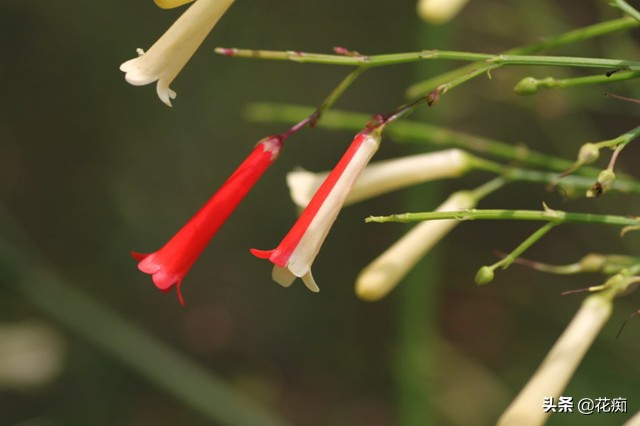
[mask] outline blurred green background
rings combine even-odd
[[[309,128],[290,138],[282,155],[212,241],[183,283],[186,307],[155,289],[149,277],[139,272],[128,251],[155,251],[206,201],[261,137],[285,130],[285,125],[248,122],[243,111],[254,101],[318,104],[348,72],[347,68],[230,58],[214,55],[214,46],[326,52],[339,45],[370,55],[435,48],[493,53],[621,15],[602,1],[473,0],[453,22],[437,28],[418,19],[413,1],[236,2],[171,86],[178,94],[171,109],[158,101],[154,85],[138,88],[126,84],[118,65],[135,55],[135,47],[148,48],[181,12],[160,10],[151,2],[33,2],[5,0],[0,3],[0,69],[2,96],[0,119],[0,353],[19,337],[42,358],[24,357],[28,370],[50,363],[45,379],[28,383],[0,379],[0,425],[201,425],[216,424],[375,425],[418,424],[491,425],[522,387],[580,305],[583,295],[559,297],[561,291],[599,284],[601,277],[552,277],[516,266],[498,274],[491,286],[477,287],[472,280],[478,266],[495,262],[495,250],[511,250],[539,224],[502,222],[463,223],[448,236],[406,282],[380,303],[358,301],[352,286],[359,271],[410,227],[402,224],[363,224],[364,216],[433,209],[454,190],[475,187],[489,177],[478,172],[454,181],[431,183],[344,209],[313,267],[321,293],[311,294],[299,283],[285,290],[270,280],[271,265],[250,256],[248,248],[274,248],[293,222],[296,214],[285,184],[285,173],[298,165],[318,172],[332,166],[350,141],[353,133]],[[580,70],[512,67],[474,81],[447,94],[436,108],[417,113],[415,119],[572,158],[584,142],[610,139],[636,126],[640,106],[602,97],[605,91],[640,98],[636,82],[543,92],[533,97],[517,98],[511,87],[524,76],[578,76]],[[620,338],[614,338],[624,319],[639,306],[636,294],[616,302],[615,312],[564,394],[575,397],[627,397],[630,414],[640,408],[640,320],[630,321]],[[405,101],[404,91],[411,84],[461,63],[431,62],[375,69],[361,76],[335,107],[368,113],[388,112]],[[555,230],[525,256],[550,263],[569,263],[590,252],[635,253],[639,246],[636,234],[621,240],[615,229],[578,225]],[[538,209],[543,201],[558,209],[638,215],[638,197],[614,193],[598,200],[567,201],[537,185],[514,184],[483,201],[481,207]],[[636,59],[638,52],[637,30],[551,51],[563,55]],[[565,415],[552,416],[549,425],[619,424],[630,415]],[[378,159],[431,149],[385,138]],[[617,169],[634,175],[639,148],[632,145],[623,154]],[[0,369],[16,369],[0,356]]]

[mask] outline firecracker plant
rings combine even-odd
[[[619,192],[632,196],[640,194],[640,180],[616,170],[616,161],[640,134],[640,127],[625,129],[605,141],[585,142],[572,161],[538,151],[406,119],[415,109],[433,107],[446,99],[446,94],[470,81],[512,66],[590,68],[593,75],[574,78],[535,77],[523,75],[513,94],[531,96],[543,90],[615,83],[640,77],[640,61],[626,59],[555,56],[547,53],[555,48],[640,27],[640,13],[623,0],[609,2],[626,16],[615,20],[600,22],[501,53],[482,53],[426,49],[414,52],[370,55],[336,47],[331,54],[219,47],[215,52],[228,57],[336,65],[350,69],[345,78],[316,108],[292,105],[264,104],[251,106],[254,119],[291,126],[288,131],[263,138],[214,195],[162,248],[150,254],[133,253],[141,271],[150,274],[158,290],[169,291],[176,285],[179,299],[184,304],[180,287],[189,270],[219,228],[286,147],[290,135],[303,140],[305,132],[315,126],[354,131],[354,138],[332,170],[318,173],[295,169],[286,177],[293,201],[302,213],[274,250],[250,249],[254,256],[273,262],[272,279],[287,288],[299,277],[310,291],[320,291],[310,269],[343,206],[430,180],[456,178],[477,170],[495,175],[488,181],[449,195],[434,212],[394,212],[365,218],[369,223],[416,222],[411,230],[362,269],[355,282],[355,294],[365,301],[378,301],[391,292],[432,247],[463,221],[480,220],[542,221],[539,228],[493,264],[478,266],[475,282],[482,286],[500,278],[496,273],[518,262],[545,273],[564,274],[599,273],[605,276],[600,284],[583,289],[589,294],[544,361],[497,423],[503,425],[543,424],[550,414],[540,409],[544,397],[559,397],[610,315],[615,298],[630,294],[640,282],[640,258],[634,254],[586,253],[584,259],[568,265],[549,265],[522,258],[525,251],[555,229],[571,222],[608,226],[622,238],[637,238],[632,231],[640,229],[640,217],[559,210],[540,201],[540,210],[476,209],[482,198],[514,182],[532,182],[574,197],[606,197],[609,192]],[[177,94],[169,86],[220,18],[232,5],[234,0],[198,0],[192,3],[159,40],[145,52],[138,48],[138,57],[120,65],[127,81],[135,86],[156,82],[159,99],[170,107]],[[407,87],[408,103],[372,115],[332,110],[333,104],[363,72],[376,68],[410,62],[443,60],[462,61],[461,67]],[[441,150],[381,161],[373,160],[385,134],[420,140]],[[420,0],[419,15],[436,22],[452,19],[466,1],[441,2]],[[155,0],[159,7],[175,8],[191,1]],[[591,165],[605,155],[610,159],[604,169]]]

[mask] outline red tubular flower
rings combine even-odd
[[[327,177],[315,194],[297,221],[275,250],[261,250],[251,249],[251,253],[257,257],[270,260],[274,265],[272,272],[272,278],[278,283],[286,287],[290,286],[297,277],[301,278],[308,289],[314,292],[320,291],[311,273],[311,266],[340,211],[349,192],[359,176],[379,147],[381,136],[379,130],[366,130],[358,133],[350,146],[336,166]]]
[[[150,254],[131,253],[134,258],[139,261],[138,267],[141,271],[152,275],[153,281],[157,288],[165,292],[169,292],[173,285],[177,285],[177,294],[181,304],[185,305],[180,290],[181,282],[193,264],[220,227],[225,221],[267,168],[275,161],[281,149],[283,137],[276,135],[261,140],[256,146],[252,152],[204,206],[159,250]]]

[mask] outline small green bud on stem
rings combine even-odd
[[[521,95],[531,95],[537,93],[539,89],[538,80],[532,77],[526,77],[516,84],[513,90],[516,94]]]
[[[476,274],[475,279],[476,284],[480,285],[484,285],[489,283],[493,280],[494,276],[494,272],[492,268],[488,266],[484,266],[480,268]]]

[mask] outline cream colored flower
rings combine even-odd
[[[169,9],[178,7],[191,2],[195,0],[154,0],[154,1],[158,7],[165,9]]]
[[[417,11],[419,16],[426,21],[433,24],[441,24],[449,21],[464,7],[469,0],[419,0],[417,6]]]
[[[640,426],[640,411],[638,411],[635,415],[626,422],[625,422],[623,426]]]
[[[120,66],[120,70],[126,73],[125,78],[130,84],[138,86],[150,84],[157,81],[157,94],[164,103],[171,107],[171,99],[175,98],[176,94],[169,86],[191,57],[221,17],[235,0],[198,0],[186,10],[154,45],[145,53],[142,49],[138,49],[139,56],[124,63]],[[176,4],[180,2],[164,2],[159,3]]]
[[[469,157],[467,153],[458,149],[450,149],[431,153],[420,154],[376,162],[367,166],[351,190],[345,201],[345,205],[351,204],[389,192],[427,181],[461,176],[469,170]],[[292,199],[297,206],[304,208],[308,203],[317,189],[327,176],[328,172],[313,173],[299,168],[287,174],[287,181]]]
[[[587,351],[610,316],[612,309],[612,301],[600,294],[594,294],[586,299],[569,325],[548,354],[536,372],[498,421],[499,426],[541,425],[546,421],[549,414],[543,410],[544,397],[557,399],[565,388]]]
[[[360,273],[356,281],[356,294],[362,299],[370,301],[379,300],[388,294],[406,275],[420,259],[424,257],[428,251],[457,225],[460,221],[452,219],[448,220],[425,221],[418,224],[377,258]],[[436,211],[454,211],[472,208],[476,205],[477,200],[470,191],[460,191],[451,195]]]

